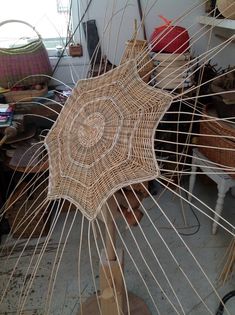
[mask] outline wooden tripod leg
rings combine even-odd
[[[115,232],[115,226],[110,214],[106,208],[105,209],[105,214],[106,232],[106,237],[105,242],[107,254],[107,260],[112,261],[116,261],[115,247],[116,241],[115,242],[116,237]]]
[[[124,287],[122,275],[123,267],[124,267],[123,260],[123,251],[121,250],[116,251],[114,247],[115,245],[115,226],[110,214],[106,208],[105,211],[106,235],[106,251],[102,250],[101,256],[100,269],[100,284],[101,298],[100,296],[102,315],[118,315],[123,314],[123,297]],[[115,257],[117,253],[118,257]]]
[[[122,275],[119,262],[123,271],[123,251],[118,249],[118,259],[110,261],[108,261],[104,250],[102,250],[99,274],[100,274],[100,290],[101,294],[100,299],[101,305],[102,315],[119,315],[124,313],[123,309],[124,291],[124,287],[123,282]]]
[[[115,226],[108,209],[104,207],[102,210],[103,215],[102,218],[106,225],[106,249],[101,251],[101,260],[99,268],[100,284],[100,294],[99,298],[102,315],[128,315],[127,303],[123,280],[124,264],[124,254],[123,250],[115,250]],[[142,299],[128,292],[128,297],[131,315],[150,315],[149,311]],[[84,303],[82,308],[84,315],[95,315],[99,314],[99,308],[97,302],[97,296],[93,295]],[[83,315],[80,311],[77,315]]]

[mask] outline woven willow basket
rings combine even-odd
[[[48,82],[50,74],[52,76],[52,70],[49,59],[47,51],[43,43],[42,39],[40,35],[33,26],[26,22],[19,20],[7,20],[0,23],[0,27],[6,24],[13,23],[19,23],[27,26],[33,30],[36,34],[38,38],[27,44],[19,47],[7,48],[0,48],[0,86],[8,89],[14,86],[24,86],[40,84]]]
[[[121,64],[131,59],[136,59],[138,65],[137,69],[140,76],[146,84],[147,82],[148,84],[153,68],[153,63],[151,58],[150,58],[148,45],[147,41],[143,40],[138,40],[136,39],[137,35],[137,24],[135,19],[135,32],[132,39],[126,42],[126,47],[123,55],[121,60]]]
[[[229,127],[229,125],[221,121],[206,121],[208,118],[205,114],[204,119],[200,124],[200,133],[206,135],[211,135],[209,136],[203,136],[199,137],[199,144],[207,147],[201,147],[200,150],[209,160],[227,167],[231,167],[235,168],[235,141],[231,140],[230,136],[235,137],[235,128]],[[235,174],[230,174],[231,178],[235,178]],[[229,148],[231,150],[225,150]],[[219,137],[222,135],[224,137]]]
[[[16,91],[12,91],[4,93],[4,96],[7,102],[10,103],[15,103],[23,101],[24,102],[29,102],[38,97],[40,97],[46,95],[48,91],[48,89],[47,85],[43,85],[45,86],[42,89],[38,90],[32,89],[34,90],[29,89],[29,90]]]

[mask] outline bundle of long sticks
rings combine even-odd
[[[235,262],[235,238],[232,238],[231,242],[230,242],[225,255],[223,268],[221,273],[219,279],[224,284],[231,276],[234,270]]]

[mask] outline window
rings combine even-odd
[[[64,13],[62,12],[67,13],[69,12],[69,5],[68,1],[64,0],[57,0],[57,12],[60,13]]]
[[[14,0],[6,0],[2,6],[0,12],[0,21],[16,19],[18,20],[22,20],[31,24],[39,33],[43,39],[44,43],[48,50],[50,55],[54,55],[58,46],[64,46],[67,37],[71,31],[71,26],[73,23],[73,18],[72,11],[76,11],[78,15],[77,1],[71,0],[72,4],[70,4],[70,0],[22,0],[18,1]],[[15,46],[28,43],[33,38],[37,37],[36,33],[28,27],[20,24],[11,23],[0,27],[0,47],[6,47]],[[74,1],[74,8],[72,7]]]

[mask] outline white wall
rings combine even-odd
[[[102,52],[107,55],[110,60],[116,64],[118,64],[122,55],[125,45],[125,41],[131,38],[133,31],[133,27],[134,19],[137,18],[140,22],[137,4],[137,0],[93,0],[85,19],[96,19],[99,34],[102,39]],[[205,14],[204,6],[205,8],[204,0],[149,0],[142,0],[142,6],[146,16],[145,21],[147,36],[149,38],[155,27],[163,24],[162,20],[157,16],[162,15],[169,19],[175,19],[181,16],[187,11],[194,6],[198,6],[189,13],[177,23],[189,29],[189,33],[192,38],[191,42],[194,42],[192,49],[195,54],[199,54],[203,52],[207,49],[210,34],[209,27],[204,27],[203,32],[207,30],[207,34],[202,37],[196,43],[194,37],[195,35],[203,26],[199,24],[197,20],[198,16]],[[231,44],[229,49],[225,50],[215,58],[215,63],[216,62],[223,66],[234,63],[235,44]],[[211,46],[213,46],[222,43],[222,40],[215,37],[215,29],[212,36]],[[88,0],[81,0],[81,12],[86,6]],[[140,32],[140,38],[142,38],[142,32]],[[199,37],[202,33],[201,33],[196,36]],[[115,17],[111,18],[114,13]],[[225,30],[225,35],[228,33]]]
[[[54,80],[50,80],[50,86],[61,86],[63,89],[63,84],[65,84],[69,86],[69,87],[73,87],[79,79],[81,79],[86,78],[88,70],[88,57],[84,56],[80,58],[76,57],[77,58],[68,57],[63,57],[57,67],[53,75]],[[56,57],[50,57],[51,64],[53,68],[54,69],[57,63],[58,58]]]
[[[125,42],[132,37],[134,26],[134,19],[138,19],[138,25],[140,22],[137,0],[93,0],[91,5],[83,21],[95,18],[101,43],[102,53],[107,56],[110,61],[115,64],[119,64],[122,55],[125,47]],[[147,36],[148,40],[155,27],[163,24],[163,22],[157,15],[162,15],[169,19],[178,19],[177,24],[182,26],[188,29],[191,39],[192,46],[191,51],[195,57],[206,51],[206,49],[222,43],[220,38],[215,37],[216,30],[210,33],[210,28],[202,25],[198,23],[198,16],[205,14],[204,5],[204,0],[146,0],[142,0],[142,5],[145,16],[145,23]],[[227,48],[223,50],[212,60],[212,64],[216,63],[218,66],[223,67],[234,64],[235,44],[233,43]],[[82,30],[80,34],[82,37],[82,42],[85,56],[77,62],[81,64],[82,62],[87,64],[89,60],[86,49],[86,44]],[[80,0],[80,17],[81,17],[89,1],[87,0]],[[65,78],[66,67],[57,70]],[[79,74],[78,78],[86,72],[82,71],[80,65],[78,69]],[[140,28],[138,37],[143,40],[143,34]],[[223,35],[227,35],[228,31],[223,31]],[[189,10],[194,6],[198,6],[190,11]],[[188,14],[183,14],[187,11],[191,12]],[[202,34],[207,31],[207,34]],[[211,42],[209,40],[211,35]],[[69,77],[68,72],[66,76]],[[183,18],[179,18],[183,15]]]

